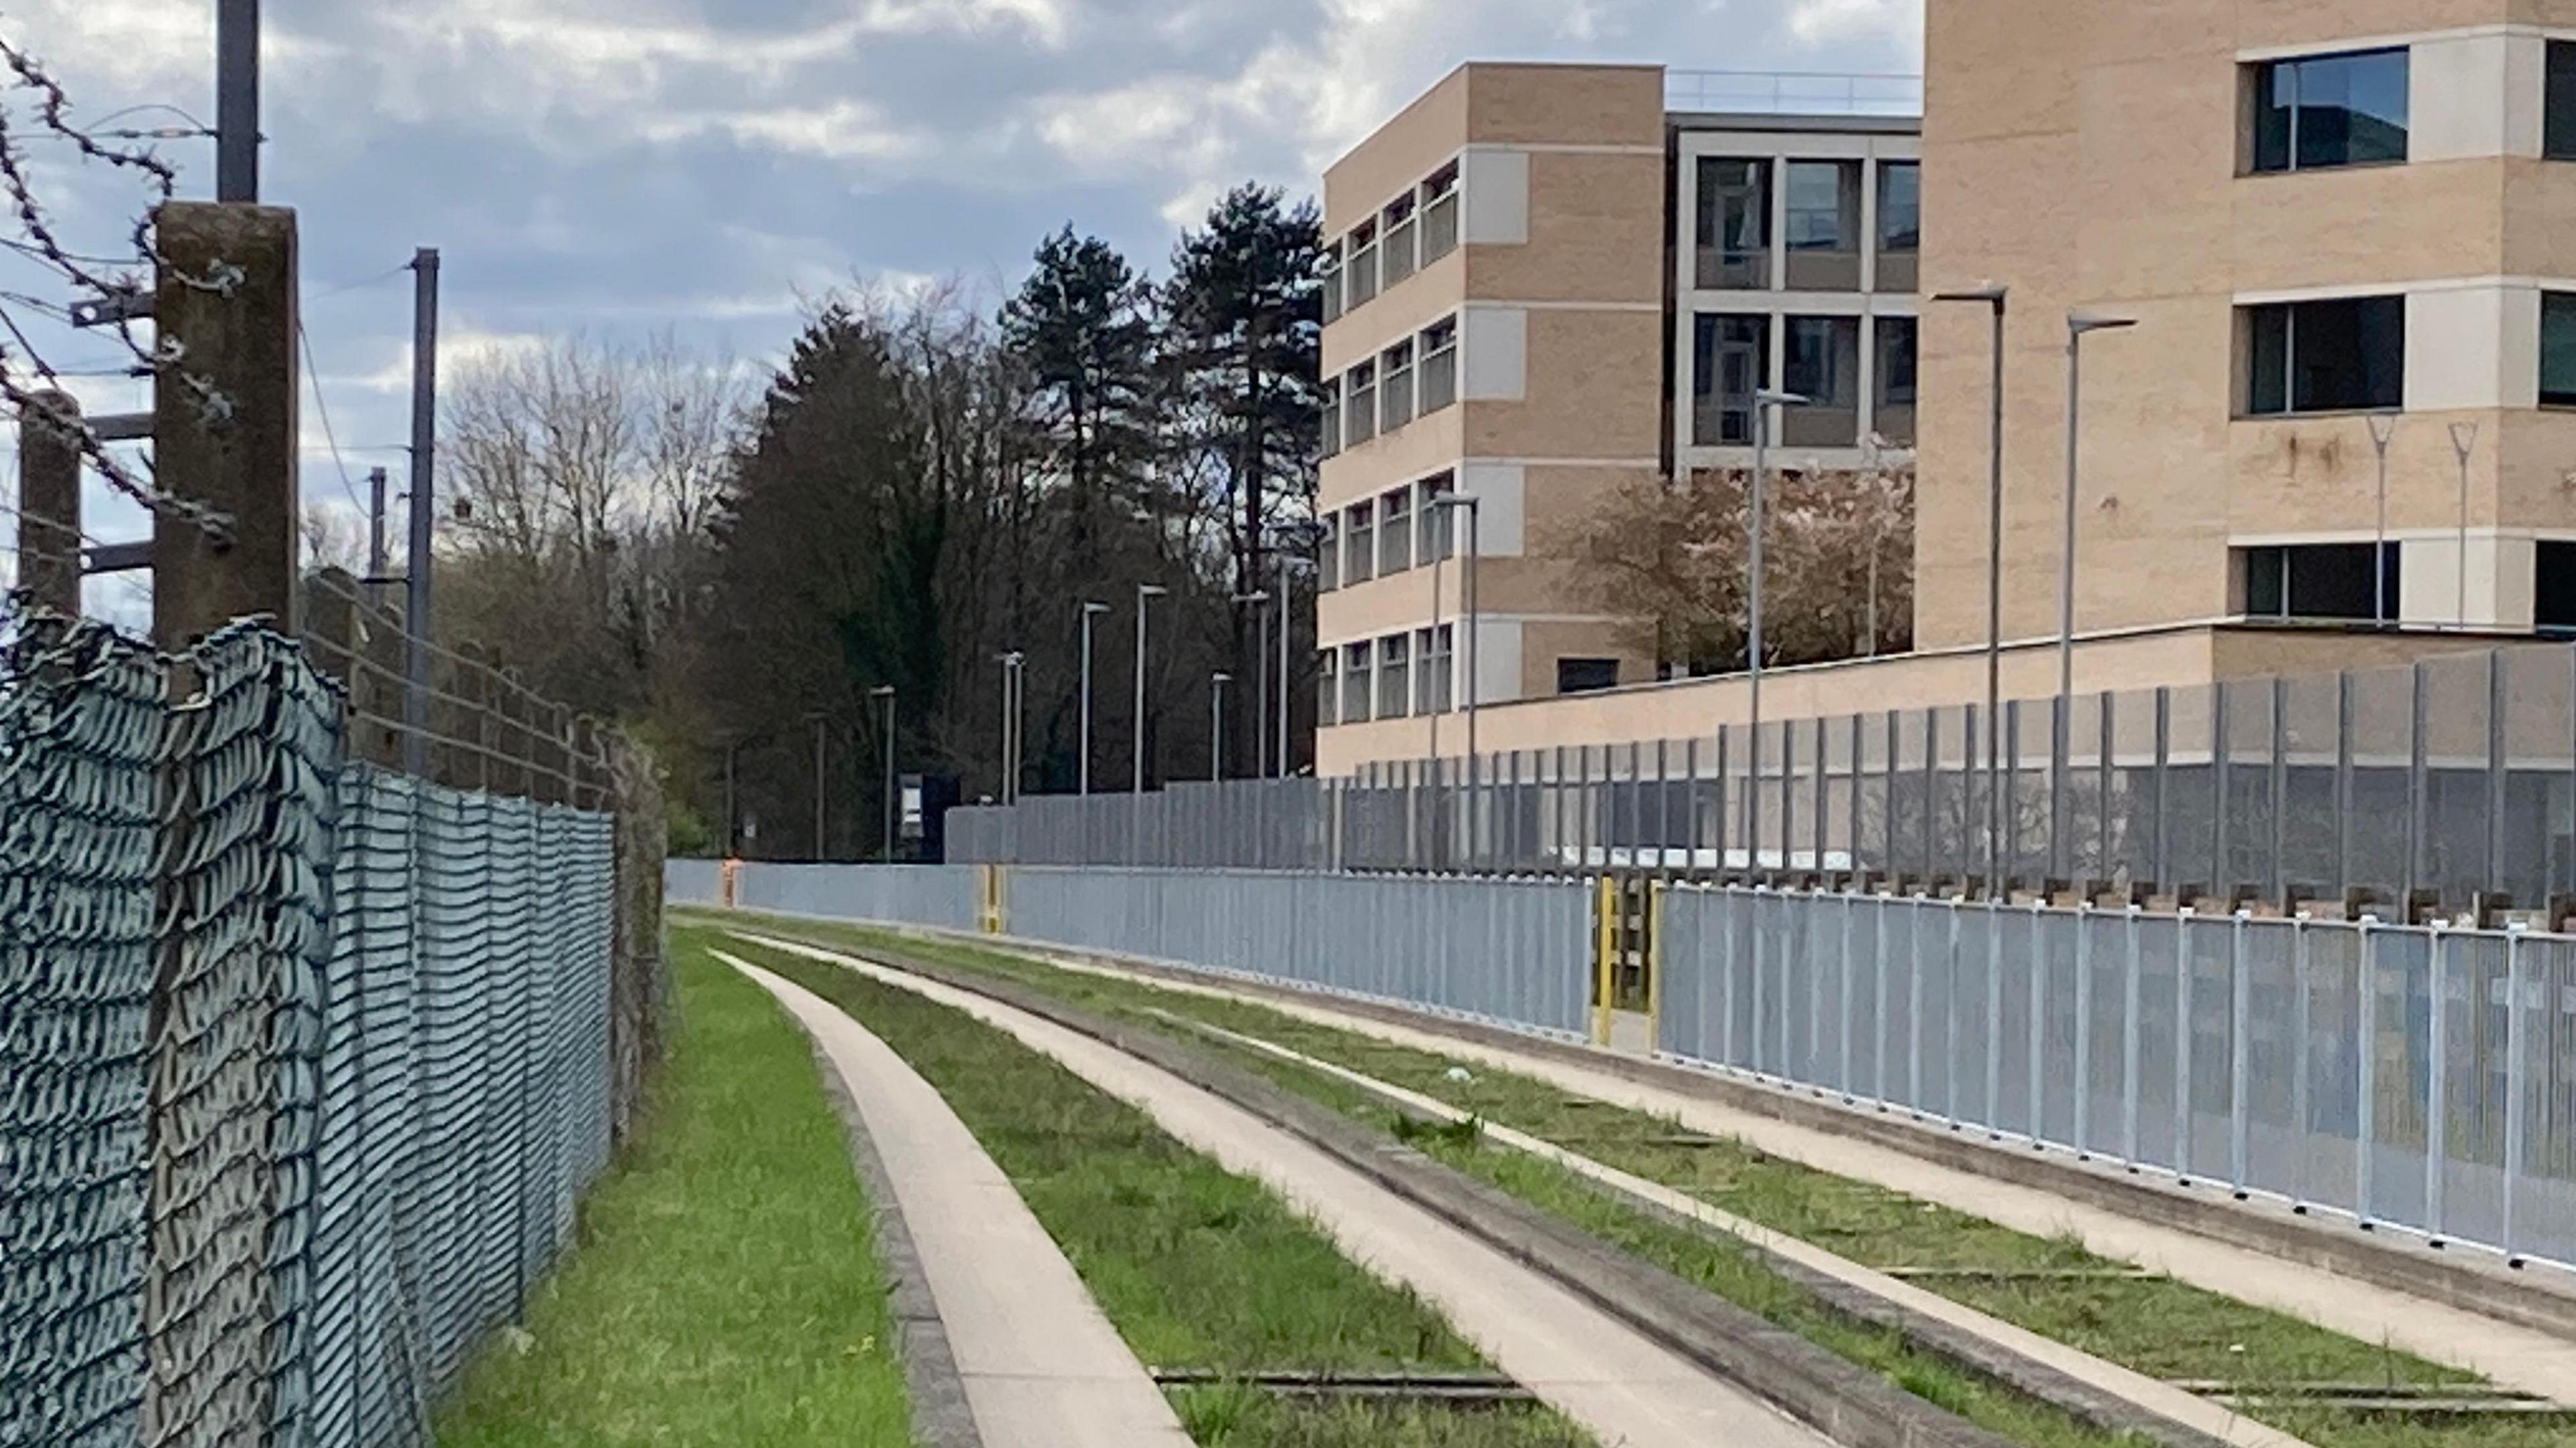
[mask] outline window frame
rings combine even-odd
[[[1875,434],[1892,446],[1913,447],[1918,438],[1920,408],[1920,320],[1917,316],[1882,313],[1871,317],[1866,343],[1871,369],[1869,434]],[[1889,332],[1901,328],[1912,333],[1912,344],[1906,350],[1909,395],[1901,400],[1891,394],[1891,379],[1898,370],[1889,364],[1896,354],[1889,347]],[[1883,419],[1899,410],[1906,414],[1909,422],[1900,435],[1889,431]]]
[[[1784,391],[1808,397],[1808,404],[1780,411],[1777,445],[1788,448],[1847,448],[1857,446],[1862,435],[1861,421],[1864,398],[1860,383],[1864,350],[1868,344],[1862,316],[1851,313],[1798,313],[1784,316],[1781,327],[1781,386]],[[1828,350],[1821,363],[1838,389],[1833,396],[1818,395],[1829,390],[1801,380],[1798,374],[1800,338],[1822,328]],[[1850,418],[1849,436],[1839,431],[1819,432],[1828,419]]]
[[[1379,436],[1387,435],[1410,423],[1417,414],[1413,339],[1408,337],[1384,349],[1378,356]]]
[[[1376,221],[1375,216],[1352,228],[1345,243],[1345,276],[1344,315],[1348,315],[1375,298],[1381,292]]]
[[[1316,692],[1317,727],[1335,727],[1340,721],[1340,647],[1319,648],[1317,665],[1319,686]]]
[[[1330,325],[1343,315],[1344,275],[1342,265],[1343,242],[1339,237],[1324,243],[1319,261],[1318,273],[1320,318],[1323,324]]]
[[[1455,315],[1433,322],[1415,337],[1417,416],[1426,416],[1446,409],[1459,401],[1458,375],[1460,326]],[[1442,386],[1435,391],[1432,382],[1435,376],[1443,379]]]
[[[2576,378],[2572,378],[2570,387],[2553,395],[2549,385],[2549,347],[2553,312],[2557,313],[2561,324],[2569,333],[2566,344],[2572,353],[2576,353],[2576,292],[2547,290],[2541,292],[2538,347],[2538,406],[2547,409],[2576,408]]]
[[[1379,576],[1383,578],[1415,568],[1413,485],[1407,485],[1381,494],[1378,500],[1378,538],[1376,548]]]
[[[1781,169],[1781,232],[1782,280],[1787,291],[1856,292],[1863,286],[1862,262],[1868,245],[1864,223],[1864,162],[1858,157],[1787,157]],[[1830,170],[1835,178],[1833,214],[1836,244],[1802,243],[1799,236],[1799,219],[1817,214],[1816,207],[1800,207],[1795,186],[1802,172]],[[1812,275],[1830,267],[1830,276]]]
[[[1345,588],[1371,582],[1377,577],[1375,553],[1375,515],[1373,500],[1365,500],[1350,505],[1345,511],[1346,520],[1343,531],[1343,579]]]
[[[1344,422],[1342,444],[1346,452],[1373,440],[1377,434],[1377,384],[1375,359],[1355,362],[1344,374]]]
[[[1462,239],[1462,168],[1459,161],[1452,160],[1423,181],[1418,190],[1423,225],[1418,267],[1426,267],[1457,249]]]
[[[2408,331],[2404,293],[2378,293],[2280,303],[2245,304],[2237,307],[2237,390],[2234,413],[2239,420],[2262,420],[2403,410],[2406,404]],[[2394,308],[2396,357],[2395,396],[2319,405],[2301,403],[2298,334],[2301,315],[2314,319],[2321,309],[2370,305]],[[2264,365],[2266,319],[2277,314],[2285,320],[2280,349],[2279,406],[2263,406],[2264,375],[2272,369]]]
[[[2374,622],[2357,601],[2350,612],[2299,611],[2296,607],[2300,588],[2299,555],[2340,554],[2369,554],[2379,545],[2368,541],[2239,545],[2235,550],[2241,559],[2244,591],[2238,616],[2249,622],[2368,625]],[[2403,548],[2392,540],[2376,561],[2386,584],[2382,592],[2390,617],[2378,620],[2379,624],[2394,623],[2401,608]],[[2359,585],[2364,593],[2371,592],[2370,560],[2363,557]],[[2275,607],[2259,608],[2258,590],[2267,593],[2278,591]],[[2267,564],[2278,571],[2268,586],[2258,583],[2258,573]],[[2308,586],[2312,590],[2317,586],[2312,574]]]
[[[1342,450],[1342,411],[1344,404],[1342,379],[1339,374],[1324,379],[1321,385],[1323,404],[1320,422],[1319,447],[1321,457],[1328,458],[1338,455]]]
[[[2415,124],[2411,101],[2412,65],[2411,46],[2402,44],[2346,50],[2326,50],[2248,63],[2243,69],[2240,127],[2240,174],[2247,176],[2291,175],[2309,172],[2409,165]],[[2303,119],[2308,109],[2302,98],[2308,68],[2329,63],[2395,57],[2403,72],[2407,106],[2401,155],[2311,162],[2302,159]],[[2287,70],[2293,79],[2286,129],[2280,142],[2282,159],[2278,164],[2266,164],[2265,116],[2276,77]]]
[[[1380,294],[1408,279],[1418,271],[1418,197],[1409,190],[1383,207],[1380,214]]]
[[[1694,447],[1750,447],[1757,419],[1754,394],[1770,386],[1776,349],[1774,336],[1776,312],[1702,311],[1693,314],[1693,381],[1691,439]],[[1722,360],[1731,344],[1720,335],[1729,321],[1754,323],[1753,369],[1755,373],[1753,387],[1741,394],[1744,405],[1739,409],[1727,407],[1716,384],[1723,371]],[[1730,414],[1743,418],[1744,430],[1741,440],[1727,437],[1725,423]],[[1712,399],[1718,424],[1715,437],[1707,434],[1702,425]],[[1703,346],[1703,332],[1709,338]]]
[[[1455,510],[1437,506],[1438,500],[1455,492],[1455,473],[1445,470],[1423,479],[1417,486],[1422,500],[1417,515],[1421,534],[1416,553],[1424,564],[1451,561],[1457,556]]]
[[[1340,546],[1342,531],[1342,518],[1339,510],[1324,514],[1318,521],[1316,566],[1318,593],[1336,591],[1341,585],[1341,565]]]
[[[1411,631],[1405,631],[1383,637],[1376,641],[1376,719],[1387,720],[1412,717],[1413,683],[1411,664]]]
[[[2576,39],[2552,38],[2546,41],[2543,68],[2542,124],[2543,128],[2542,155],[2545,160],[2576,160]],[[2567,88],[2562,92],[2555,89],[2562,83]]]
[[[1342,672],[1343,695],[1340,722],[1346,724],[1365,724],[1375,719],[1375,699],[1374,640],[1362,640],[1343,645],[1344,665]],[[1360,707],[1353,708],[1354,690]]]
[[[1698,157],[1692,180],[1696,189],[1693,234],[1696,251],[1693,276],[1700,290],[1768,292],[1779,270],[1780,240],[1774,229],[1774,209],[1782,183],[1781,158],[1768,156],[1706,155]],[[1758,179],[1751,188],[1755,204],[1749,210],[1759,238],[1740,252],[1728,244],[1720,202],[1735,191],[1717,180],[1719,169],[1729,166],[1748,167]],[[1734,282],[1725,274],[1731,259],[1739,259],[1753,274],[1748,281]]]

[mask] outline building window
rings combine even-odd
[[[1808,401],[1782,410],[1780,443],[1794,447],[1851,447],[1858,443],[1860,317],[1788,317],[1786,327],[1784,390]]]
[[[2404,403],[2405,305],[2403,297],[2370,297],[2241,308],[2245,383],[2244,410],[2251,417],[2328,411],[2400,408]]]
[[[1452,318],[1435,323],[1419,335],[1420,367],[1419,371],[1420,413],[1426,415],[1451,406],[1457,399],[1458,323]]]
[[[1317,550],[1318,592],[1329,592],[1339,587],[1341,582],[1340,538],[1341,520],[1339,513],[1326,513],[1319,521]]]
[[[1322,387],[1324,397],[1321,421],[1320,450],[1321,456],[1330,457],[1340,453],[1342,446],[1341,410],[1342,378],[1325,378]]]
[[[1763,290],[1770,287],[1770,161],[1761,159],[1703,158],[1697,167],[1697,285],[1709,289]]]
[[[1339,685],[1339,650],[1329,648],[1318,651],[1317,724],[1328,728],[1338,723]]]
[[[1381,431],[1390,433],[1413,420],[1415,403],[1414,390],[1413,347],[1409,340],[1389,348],[1381,355]]]
[[[1426,266],[1455,249],[1459,238],[1460,215],[1459,166],[1453,162],[1433,174],[1421,187],[1422,207],[1421,262]]]
[[[1568,658],[1557,659],[1557,693],[1563,695],[1597,692],[1617,688],[1619,684],[1619,661],[1612,658]]]
[[[1374,363],[1364,362],[1354,365],[1344,376],[1344,447],[1355,447],[1372,439],[1375,435],[1377,399]]]
[[[1420,659],[1420,712],[1427,714],[1445,714],[1453,708],[1454,682],[1453,661],[1453,626],[1444,624],[1437,628],[1418,631],[1416,637],[1417,654]]]
[[[2544,293],[2542,299],[2540,353],[2539,401],[2545,406],[2576,407],[2576,293]]]
[[[1912,317],[1880,316],[1874,320],[1875,358],[1875,390],[1872,431],[1890,445],[1909,447],[1916,441],[1918,322]]]
[[[1446,561],[1455,557],[1455,509],[1439,506],[1439,501],[1454,492],[1453,474],[1443,472],[1426,480],[1421,485],[1422,498],[1423,558],[1425,562]]]
[[[1345,277],[1345,310],[1354,310],[1373,298],[1378,292],[1379,254],[1376,239],[1375,223],[1371,221],[1354,228],[1347,243]]]
[[[2248,165],[2254,173],[2268,173],[2404,162],[2409,150],[2409,52],[2402,48],[2270,62],[2250,67]]]
[[[2551,41],[2547,44],[2544,109],[2544,155],[2555,159],[2576,159],[2576,41]]]
[[[1786,165],[1787,288],[1793,291],[1857,291],[1861,286],[1860,165],[1859,161],[1791,161]]]
[[[1384,236],[1383,240],[1382,287],[1391,288],[1412,275],[1416,269],[1417,212],[1414,195],[1407,194],[1390,203],[1383,211]]]
[[[1408,570],[1413,566],[1413,521],[1411,487],[1385,493],[1380,500],[1379,568],[1381,577]]]
[[[1753,442],[1754,396],[1759,389],[1768,385],[1771,317],[1757,314],[1700,314],[1695,318],[1694,441],[1703,446],[1745,446]]]
[[[1342,316],[1344,278],[1341,265],[1341,242],[1335,240],[1324,245],[1320,262],[1320,302],[1322,323],[1330,324]]]
[[[2535,545],[2535,627],[2541,630],[2559,634],[2576,632],[2576,541],[2542,540]]]
[[[1382,719],[1403,718],[1410,714],[1412,702],[1409,663],[1410,635],[1396,634],[1379,642],[1378,689],[1377,714]]]
[[[1921,217],[1919,162],[1881,162],[1878,169],[1877,251],[1875,289],[1882,292],[1912,293],[1918,288]]]
[[[2401,550],[2390,544],[2383,561],[2384,588],[2374,584],[2372,562],[2374,543],[2322,545],[2272,546],[2244,549],[2245,615],[2253,619],[2370,621],[2383,602],[2391,620],[2398,611]]]
[[[1376,576],[1374,564],[1374,510],[1370,503],[1358,503],[1349,508],[1344,532],[1344,582],[1346,586],[1369,582]]]
[[[1371,644],[1362,642],[1346,646],[1344,650],[1341,722],[1347,724],[1368,722],[1372,716]]]

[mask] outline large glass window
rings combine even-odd
[[[1792,290],[1852,291],[1861,287],[1860,162],[1855,161],[1790,161],[1786,166],[1787,287]]]
[[[1919,162],[1881,162],[1878,169],[1876,291],[1913,293],[1918,288],[1921,223],[1920,178]]]
[[[1320,452],[1323,457],[1330,457],[1338,454],[1342,447],[1342,378],[1326,378],[1323,383],[1324,398],[1321,423]]]
[[[1562,695],[1602,691],[1617,688],[1619,684],[1619,661],[1614,658],[1590,658],[1560,657],[1557,661],[1557,692]]]
[[[2384,582],[2374,582],[2372,560],[2376,544],[2347,544],[2256,547],[2244,550],[2246,616],[2257,619],[2370,621],[2382,603],[2391,617],[2398,611],[2400,550],[2392,544],[2383,559]]]
[[[1354,365],[1344,376],[1345,402],[1344,446],[1354,447],[1371,440],[1376,434],[1377,396],[1375,367],[1373,363],[1364,362]]]
[[[2544,405],[2576,407],[2576,293],[2544,293],[2541,317],[2539,401]]]
[[[1410,635],[1398,634],[1380,640],[1378,672],[1378,717],[1388,719],[1407,717],[1412,711],[1411,680],[1409,668]]]
[[[2406,161],[2409,145],[2409,52],[2403,48],[2292,59],[2255,65],[2250,72],[2248,164],[2254,172],[2278,172]]]
[[[1448,560],[1455,557],[1456,509],[1439,506],[1439,500],[1454,492],[1453,474],[1442,473],[1425,480],[1421,485],[1423,538],[1422,555],[1425,562]]]
[[[1875,390],[1872,431],[1890,445],[1911,447],[1916,439],[1918,324],[1912,317],[1880,316],[1873,322],[1875,345]]]
[[[1346,646],[1343,653],[1343,687],[1340,723],[1367,723],[1372,718],[1372,645],[1366,641]]]
[[[1390,288],[1412,275],[1416,268],[1416,199],[1411,193],[1398,198],[1383,210],[1384,231],[1382,272],[1384,287]]]
[[[2368,297],[2242,308],[2245,389],[2244,412],[2256,416],[2325,411],[2399,408],[2404,403],[2405,305],[2403,297]]]
[[[1421,261],[1425,266],[1455,249],[1459,238],[1459,166],[1453,162],[1432,175],[1421,187],[1423,214],[1421,248]]]
[[[2556,159],[2576,159],[2576,42],[2554,40],[2547,43],[2544,106],[2544,154]]]
[[[1415,404],[1412,342],[1399,342],[1381,354],[1381,432],[1392,432],[1413,420]]]
[[[2576,631],[2576,542],[2543,539],[2536,544],[2535,567],[2535,626],[2541,630],[2561,634]]]
[[[1373,298],[1378,292],[1379,256],[1374,221],[1364,223],[1352,231],[1347,242],[1344,292],[1346,309],[1355,309]]]
[[[1342,243],[1337,240],[1324,244],[1320,263],[1320,296],[1321,320],[1328,325],[1342,316],[1344,280],[1341,262]]]
[[[1453,626],[1444,624],[1435,629],[1418,630],[1416,636],[1416,651],[1420,661],[1420,712],[1427,714],[1448,713],[1453,706],[1454,683],[1453,658]]]
[[[1420,413],[1427,415],[1452,405],[1457,400],[1457,361],[1458,323],[1452,318],[1435,323],[1421,333],[1418,340],[1420,359],[1419,373]]]
[[[1786,446],[1851,447],[1858,442],[1860,325],[1859,317],[1788,317],[1786,327],[1784,390],[1807,399],[1805,404],[1783,408],[1780,441]]]
[[[1758,290],[1770,287],[1770,181],[1772,162],[1762,159],[1702,158],[1697,167],[1697,283],[1702,288]]]
[[[1410,487],[1385,493],[1380,500],[1381,513],[1379,559],[1381,577],[1408,570],[1413,566],[1413,517]]]
[[[1704,446],[1744,446],[1753,443],[1754,399],[1757,390],[1768,385],[1771,317],[1757,314],[1699,314],[1695,319],[1694,442]]]
[[[1339,688],[1339,650],[1329,648],[1320,651],[1318,658],[1317,721],[1320,726],[1330,727],[1338,722]]]
[[[1371,503],[1354,504],[1348,511],[1344,535],[1343,577],[1346,586],[1369,582],[1376,576],[1374,511]]]
[[[1317,567],[1318,571],[1317,587],[1319,592],[1329,592],[1338,588],[1341,581],[1340,539],[1341,521],[1339,513],[1327,513],[1321,518],[1318,533]]]

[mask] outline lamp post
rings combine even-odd
[[[1166,596],[1169,590],[1159,585],[1138,584],[1136,593],[1135,682],[1135,705],[1132,746],[1133,768],[1132,792],[1141,797],[1144,791],[1146,770],[1148,635],[1148,605],[1152,599]]]
[[[1269,666],[1270,612],[1267,607],[1273,597],[1267,589],[1235,594],[1231,601],[1238,606],[1249,606],[1258,610],[1258,643],[1252,657],[1256,687],[1252,734],[1255,756],[1253,778],[1268,777],[1269,711],[1270,670]]]
[[[1992,320],[1990,420],[1990,461],[1987,677],[1985,728],[1987,792],[1986,885],[1990,897],[2000,881],[2003,804],[1996,784],[2000,761],[2000,717],[2001,552],[2003,531],[2005,346],[2009,288],[1998,283],[1968,290],[1934,293],[1933,302],[1976,302],[1990,307]]]
[[[1223,782],[1223,734],[1225,693],[1227,685],[1233,682],[1233,675],[1219,670],[1211,676],[1211,711],[1210,776],[1211,782]]]
[[[1022,761],[1021,750],[1022,706],[1025,654],[1015,650],[998,654],[996,658],[1002,669],[1002,722],[1001,745],[1003,780],[1001,803],[1015,805],[1020,795]]]
[[[2134,318],[2068,314],[2068,374],[2066,428],[2067,457],[2063,509],[2063,531],[2059,585],[2060,625],[2058,648],[2058,690],[2053,709],[2050,785],[2050,847],[2052,875],[2063,880],[2071,875],[2071,856],[2065,836],[2065,790],[2072,708],[2075,623],[2075,561],[2077,552],[2080,480],[2081,360],[2083,340],[2092,333],[2128,329],[2138,325]]]
[[[2374,627],[2385,628],[2391,620],[2387,588],[2388,534],[2387,511],[2388,457],[2401,414],[2395,411],[2383,411],[2369,415],[2367,422],[2376,454],[2376,539],[2374,553]]]
[[[1764,597],[1766,581],[1765,555],[1770,423],[1773,408],[1808,405],[1809,397],[1776,389],[1760,388],[1754,392],[1754,462],[1749,491],[1748,638],[1751,733],[1749,756],[1749,786],[1745,793],[1748,868],[1759,870],[1760,793],[1762,781],[1762,720],[1761,693],[1764,671]],[[1784,838],[1783,867],[1787,866],[1787,843]]]
[[[1285,779],[1293,773],[1292,742],[1293,694],[1291,664],[1293,645],[1293,586],[1288,557],[1283,553],[1278,559],[1276,597],[1278,624],[1276,719],[1276,747],[1277,777]]]
[[[2457,624],[2462,630],[2467,627],[2469,503],[2469,472],[2481,424],[2473,421],[2451,423],[2450,432],[2458,462],[2458,543],[2457,576],[2458,599]]]
[[[1479,618],[1477,561],[1481,546],[1481,498],[1475,495],[1450,492],[1431,499],[1431,509],[1444,514],[1465,513],[1466,538],[1462,556],[1462,600],[1463,638],[1453,652],[1453,665],[1464,684],[1452,694],[1462,694],[1466,726],[1464,763],[1469,793],[1468,835],[1471,848],[1478,836],[1479,821],[1476,817],[1476,791],[1478,783],[1478,648]],[[1435,549],[1432,639],[1436,648],[1439,626],[1438,570],[1447,549]],[[1438,710],[1432,714],[1433,770],[1438,771],[1437,732]]]
[[[1093,624],[1096,617],[1109,611],[1109,604],[1085,602],[1080,605],[1080,703],[1078,793],[1087,796],[1091,791],[1092,745]]]
[[[892,685],[873,688],[869,697],[883,702],[885,714],[884,777],[884,856],[887,863],[894,863],[897,857],[898,806],[897,793],[897,774],[896,691]]]

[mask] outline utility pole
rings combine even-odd
[[[229,203],[255,203],[260,197],[260,0],[219,0],[217,20],[217,201]]]
[[[1293,584],[1287,556],[1283,550],[1276,559],[1277,572],[1278,644],[1277,747],[1278,777],[1284,779],[1293,775],[1291,712],[1293,707],[1291,664],[1293,625]]]
[[[882,701],[885,707],[884,766],[884,860],[890,865],[897,860],[897,740],[896,691],[892,685],[872,689],[871,697]]]
[[[1223,739],[1224,719],[1224,703],[1226,686],[1233,681],[1233,675],[1223,672],[1212,674],[1210,768],[1211,783],[1223,782],[1224,774]]]
[[[440,253],[434,248],[419,248],[411,265],[416,277],[413,393],[410,449],[409,548],[406,572],[405,632],[407,636],[406,771],[417,777],[422,773],[430,711],[434,497],[436,401]]]
[[[1133,793],[1141,798],[1145,790],[1148,696],[1148,606],[1151,600],[1167,595],[1168,589],[1156,585],[1139,584],[1136,591],[1135,687],[1135,712],[1133,722]]]
[[[813,718],[814,734],[814,819],[815,861],[822,864],[828,860],[826,746],[827,720],[818,712]]]
[[[370,539],[366,580],[369,598],[381,607],[383,582],[387,576],[388,561],[386,547],[386,513],[388,486],[388,470],[378,465],[369,474],[370,494]]]
[[[1091,793],[1093,696],[1093,625],[1096,617],[1109,611],[1109,604],[1085,602],[1080,605],[1080,703],[1078,793],[1086,797]]]
[[[81,412],[75,399],[59,391],[37,393],[20,417],[19,464],[18,582],[38,606],[72,617],[80,612],[82,567],[81,504],[81,458],[75,440]]]

